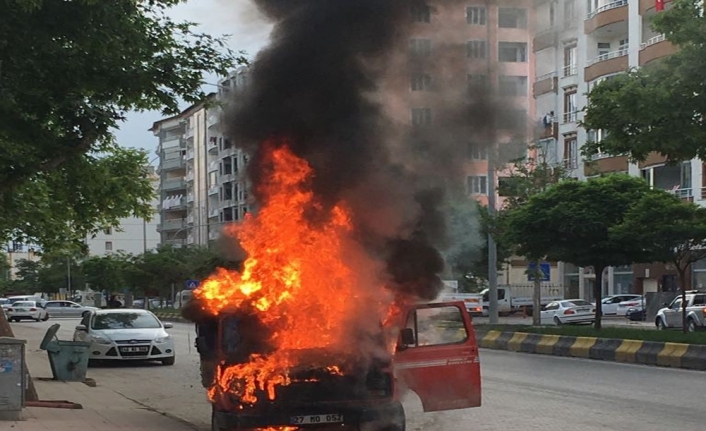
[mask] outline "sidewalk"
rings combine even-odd
[[[35,346],[27,345],[27,365],[32,375],[40,400],[64,400],[83,405],[83,409],[68,409],[29,407],[23,410],[23,420],[16,422],[0,422],[0,426],[3,430],[24,431],[80,431],[85,430],[102,431],[194,431],[194,427],[151,410],[122,396],[110,389],[102,386],[99,380],[96,387],[91,387],[79,382],[66,382],[39,380],[37,379],[51,377],[51,373],[46,352],[38,350]]]

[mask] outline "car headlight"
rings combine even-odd
[[[104,337],[92,335],[90,338],[91,341],[98,344],[109,345],[113,342],[109,339]]]
[[[159,337],[155,338],[155,343],[164,343],[170,340],[171,338],[171,336],[169,335],[165,335],[167,336]]]

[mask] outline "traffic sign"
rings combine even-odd
[[[186,283],[186,289],[188,290],[192,290],[197,289],[199,285],[199,281],[197,280],[187,280]]]

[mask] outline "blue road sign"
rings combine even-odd
[[[197,289],[199,285],[199,281],[197,280],[187,280],[186,283],[186,289],[191,290]]]
[[[540,263],[540,270],[542,273],[541,281],[545,281],[546,282],[550,281],[550,277],[551,269],[550,263],[546,262],[544,263]],[[528,281],[534,281],[534,273],[536,266],[533,262],[528,265]]]

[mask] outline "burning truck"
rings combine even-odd
[[[340,430],[403,431],[406,424],[400,396],[407,388],[417,393],[426,412],[479,406],[481,401],[479,357],[471,321],[462,302],[423,303],[411,295],[404,296],[380,285],[369,288],[376,283],[378,264],[351,239],[352,223],[344,201],[333,207],[328,218],[307,221],[305,208],[310,208],[315,195],[306,189],[312,170],[305,161],[295,156],[286,145],[268,144],[265,157],[272,176],[260,184],[268,189],[262,208],[240,224],[228,227],[247,253],[240,271],[219,270],[196,290],[185,314],[197,324],[197,346],[202,362],[202,379],[213,407],[212,428],[218,431],[244,429],[291,430],[333,427]]]

